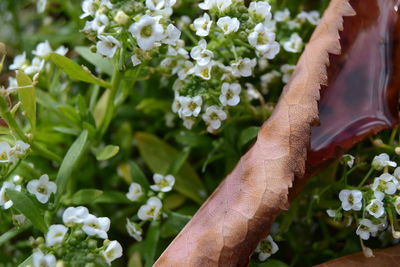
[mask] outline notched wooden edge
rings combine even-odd
[[[311,126],[318,122],[318,103],[321,85],[327,85],[327,67],[329,63],[329,54],[340,54],[339,32],[343,26],[343,17],[355,15],[354,11],[347,0],[332,0],[299,61],[291,80],[285,88],[273,114],[260,130],[256,143],[241,159],[236,167],[220,185],[198,211],[192,219],[159,258],[153,266],[188,266],[192,267],[201,266],[247,266],[251,256],[259,241],[269,233],[270,227],[282,210],[289,208],[288,193],[294,179],[303,177],[305,170],[305,164],[310,140]]]

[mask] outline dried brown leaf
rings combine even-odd
[[[315,266],[316,267],[378,267],[376,266],[383,267],[389,267],[398,266],[400,261],[400,246],[391,247],[391,248],[376,250],[373,251],[375,257],[366,258],[363,253],[358,253],[350,255],[340,258]]]
[[[193,218],[160,257],[154,266],[191,266],[247,266],[251,255],[261,238],[267,235],[272,224],[281,211],[288,209],[288,191],[295,178],[300,178],[304,175],[307,150],[310,140],[310,127],[318,122],[318,102],[321,85],[327,85],[327,67],[329,63],[329,54],[340,54],[339,30],[342,30],[343,16],[352,16],[354,12],[347,0],[332,0],[319,25],[315,31],[300,60],[290,82],[285,88],[280,100],[272,116],[263,126],[254,145],[242,158],[234,170],[221,184],[199,210]]]

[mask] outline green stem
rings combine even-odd
[[[3,95],[1,96],[0,97],[0,114],[3,119],[14,133],[25,143],[29,143],[28,137],[25,134],[14,118],[9,110],[9,108],[4,95]]]
[[[374,170],[375,169],[371,168],[370,169],[367,174],[358,186],[358,187],[362,187],[364,184],[368,179],[370,177]]]

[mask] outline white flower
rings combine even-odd
[[[210,64],[205,65],[201,65],[197,64],[191,69],[186,73],[189,74],[193,74],[206,80],[210,80],[211,78],[211,70],[214,64],[213,63],[213,62],[208,63]]]
[[[226,114],[223,110],[216,106],[211,106],[206,109],[206,111],[202,117],[204,121],[208,126],[207,130],[212,133],[213,132],[221,127],[221,122],[227,119],[227,115]]]
[[[274,17],[275,21],[280,22],[286,21],[290,19],[290,12],[286,7],[285,9],[281,11],[277,11],[275,12]]]
[[[13,70],[22,69],[23,67],[26,63],[26,54],[24,51],[23,54],[18,55],[14,58],[13,62],[14,63],[9,66],[10,71],[11,70]]]
[[[196,59],[197,64],[201,66],[204,66],[209,65],[214,55],[213,52],[207,49],[207,42],[203,39],[201,40],[200,40],[197,46],[193,47],[190,53],[190,55],[195,61]]]
[[[300,53],[303,46],[303,41],[301,37],[296,33],[293,33],[288,41],[284,42],[283,45],[284,49],[289,52],[294,53]]]
[[[4,182],[0,190],[0,206],[2,206],[5,210],[10,208],[13,204],[13,201],[9,199],[8,195],[7,197],[6,189],[15,190],[19,192],[21,191],[21,187],[20,185],[16,185],[10,182]]]
[[[142,63],[140,59],[135,55],[134,54],[131,58],[132,63],[134,67],[140,65]]]
[[[400,197],[396,197],[394,202],[394,206],[396,210],[396,211],[400,216]]]
[[[272,44],[276,43],[275,42],[275,33],[271,31],[268,31],[266,27],[261,23],[260,23],[255,26],[254,31],[249,34],[248,39],[249,44],[257,49],[257,51],[263,54],[268,52],[271,48]]]
[[[84,218],[83,223],[82,229],[87,235],[92,236],[96,236],[103,239],[107,239],[108,237],[107,233],[110,227],[110,219],[106,217],[97,217],[91,214],[89,214]]]
[[[283,75],[282,77],[282,81],[285,83],[288,83],[294,71],[296,66],[295,65],[283,64],[280,69]]]
[[[62,242],[65,236],[68,231],[68,228],[61,224],[54,224],[56,225],[51,225],[49,228],[45,238],[46,240],[46,246],[51,247]]]
[[[351,168],[353,167],[355,161],[355,157],[349,154],[346,154],[342,156],[342,161],[346,164],[347,164],[348,167]]]
[[[132,201],[137,201],[140,197],[144,195],[143,189],[142,188],[140,184],[136,183],[132,183],[129,188],[129,190],[127,194],[126,195],[127,198]]]
[[[84,0],[82,3],[82,11],[84,12],[80,17],[81,19],[86,17],[89,16],[94,16],[95,12],[96,12],[97,8],[95,4],[95,0]]]
[[[383,202],[377,199],[373,199],[370,203],[366,208],[370,215],[374,216],[375,218],[379,218],[385,213],[384,206]]]
[[[179,40],[181,35],[181,31],[173,25],[171,24],[169,24],[166,29],[165,34],[165,38],[161,41],[164,43],[170,45],[176,45],[177,41]]]
[[[32,51],[32,54],[39,57],[44,57],[49,54],[52,53],[52,48],[51,48],[49,43],[46,39],[46,41],[38,44],[35,50]]]
[[[262,22],[270,20],[272,17],[271,11],[271,7],[269,3],[265,2],[257,1],[259,2],[251,2],[248,10],[250,15],[256,23],[257,22]]]
[[[272,71],[261,76],[261,86],[263,90],[263,92],[267,92],[268,88],[269,88],[269,84],[273,82],[276,79],[280,77],[281,77],[281,73],[275,70]]]
[[[372,185],[372,189],[378,191],[383,192],[390,195],[396,193],[399,183],[397,179],[393,176],[387,173],[384,173],[378,177],[374,179],[374,181]]]
[[[182,117],[189,117],[193,116],[196,117],[199,115],[203,101],[201,97],[202,96],[197,96],[193,97],[181,97],[180,99],[181,107],[180,114],[178,114]]]
[[[179,66],[178,73],[177,73],[180,80],[185,80],[188,75],[189,72],[193,67],[194,66],[192,62],[188,60],[182,60],[178,62],[178,68]]]
[[[257,64],[256,59],[244,58],[245,59],[240,59],[239,61],[232,63],[232,72],[235,77],[250,77],[253,73],[253,69],[256,65]]]
[[[273,42],[267,46],[265,51],[256,51],[257,55],[262,57],[263,58],[268,59],[270,60],[275,58],[276,56],[280,51],[280,44],[277,42],[275,41]]]
[[[30,65],[25,68],[24,72],[29,75],[35,74],[40,72],[44,66],[45,62],[45,61],[37,57],[36,57],[32,59],[31,65]]]
[[[122,10],[118,10],[117,14],[113,18],[116,23],[120,25],[125,25],[129,23],[130,19],[130,17]]]
[[[12,215],[12,220],[14,225],[18,226],[22,226],[26,221],[27,219],[24,215],[20,214],[15,214],[17,215]]]
[[[47,203],[52,193],[55,194],[57,189],[57,187],[55,183],[51,181],[49,181],[49,177],[46,173],[39,178],[39,180],[32,180],[27,184],[27,188],[28,192],[36,196],[37,200],[42,204]]]
[[[160,25],[156,18],[148,15],[143,15],[138,22],[132,24],[129,29],[131,33],[136,39],[139,47],[144,50],[149,50],[156,46],[158,46],[160,41],[164,38],[164,30],[161,24]]]
[[[112,241],[110,242],[109,242],[105,250],[101,252],[101,253],[105,259],[108,265],[111,265],[111,262],[118,258],[120,258],[122,255],[123,250],[122,247],[118,241]]]
[[[139,242],[143,241],[142,240],[142,230],[140,226],[135,223],[131,222],[127,217],[126,222],[126,228],[129,235]]]
[[[22,141],[18,140],[15,145],[10,151],[11,157],[15,157],[14,156],[18,157],[22,157],[22,156],[26,155],[26,154],[30,147],[30,145]]]
[[[64,46],[61,46],[57,48],[54,52],[57,54],[64,56],[67,54],[68,50],[68,48]]]
[[[264,261],[271,256],[271,255],[276,253],[279,249],[279,248],[275,242],[273,240],[271,236],[268,236],[268,237],[262,240],[258,245],[255,251],[259,253],[259,255],[258,257],[260,261]]]
[[[199,7],[204,10],[209,10],[214,8],[215,6],[216,8],[216,0],[203,0],[205,1],[201,3],[200,2]]]
[[[184,117],[183,120],[183,125],[186,129],[191,130],[196,122],[196,120],[192,117]]]
[[[85,218],[89,215],[89,212],[87,208],[82,206],[78,206],[80,207],[68,207],[64,212],[62,217],[64,224],[68,226],[72,225],[81,224],[83,223]]]
[[[86,24],[84,30],[89,30],[96,31],[98,35],[102,34],[109,23],[109,21],[108,17],[104,14],[100,13],[96,13],[96,14],[93,20],[88,25],[88,26],[90,28],[86,29]]]
[[[228,16],[226,16],[218,19],[217,24],[218,27],[222,30],[225,35],[227,35],[233,32],[237,32],[239,30],[240,24],[239,20],[236,18],[232,18]]]
[[[5,142],[0,142],[0,163],[8,163],[12,162],[11,148],[9,144]]]
[[[385,153],[382,153],[381,155],[375,156],[371,164],[374,169],[379,171],[386,167],[390,166],[391,167],[396,167],[397,165],[397,163],[392,161],[390,161],[389,155]]]
[[[342,190],[339,194],[339,198],[341,201],[343,210],[347,211],[352,210],[358,211],[361,210],[362,206],[362,201],[363,195],[362,197],[362,192],[358,190]]]
[[[36,8],[38,13],[43,13],[45,11],[47,3],[47,0],[38,0],[37,3],[37,4]]]
[[[194,20],[193,25],[196,31],[196,34],[199,36],[203,36],[201,37],[207,36],[209,35],[210,29],[212,25],[213,21],[211,21],[210,16],[206,13],[204,13],[203,17],[198,18]]]
[[[370,235],[374,235],[378,231],[378,227],[374,224],[373,224],[371,220],[367,219],[362,219],[356,231],[356,234],[360,236],[360,238],[364,240],[368,240],[370,236]]]
[[[36,252],[32,254],[33,267],[56,267],[56,259],[54,255],[52,254],[43,254],[43,252],[39,251]]]
[[[199,7],[204,10],[207,10],[216,9],[220,12],[224,12],[227,8],[231,6],[232,2],[232,0],[204,0],[204,2],[199,4]]]
[[[327,215],[332,218],[335,218],[336,216],[336,211],[331,209],[327,209],[329,210],[326,210]]]
[[[170,8],[174,6],[176,2],[176,0],[146,0],[146,7],[151,10],[161,10],[166,8]]]
[[[399,180],[400,180],[400,167],[398,167],[394,170],[393,175],[394,176]]]
[[[251,83],[247,83],[245,84],[247,88],[246,91],[246,95],[249,100],[255,100],[260,99],[260,95],[259,93]]]
[[[146,204],[141,206],[138,211],[138,217],[143,221],[151,219],[152,220],[156,220],[158,217],[160,213],[162,207],[162,203],[160,199],[156,197],[152,197],[148,199]]]
[[[318,24],[320,20],[320,13],[317,11],[312,11],[308,12],[302,11],[297,16],[297,20],[303,23],[306,21],[313,25],[318,25]]]
[[[101,40],[96,43],[97,53],[98,53],[104,56],[111,58],[113,57],[116,51],[121,45],[121,43],[116,39],[112,36],[103,36],[101,35],[97,37]]]
[[[9,78],[8,76],[8,85],[7,90],[11,90],[10,89],[12,90],[16,88],[18,88],[18,83],[16,79],[16,78],[10,76]]]
[[[174,176],[170,175],[168,175],[164,176],[160,174],[154,174],[153,177],[153,179],[155,183],[155,185],[151,185],[150,187],[153,191],[162,192],[167,192],[171,191],[175,183],[175,179]]]
[[[239,104],[240,100],[240,96],[241,88],[240,84],[236,83],[231,83],[233,84],[227,83],[222,83],[221,93],[219,97],[220,102],[225,106],[229,105],[230,106],[235,106]]]

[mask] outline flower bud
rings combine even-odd
[[[91,240],[88,240],[88,248],[91,249],[96,249],[97,247],[97,241],[93,239],[89,239]]]
[[[125,12],[121,10],[120,9],[114,17],[114,21],[118,23],[120,25],[125,25],[129,23],[129,16],[125,14]]]
[[[395,149],[395,153],[398,155],[400,155],[400,147],[396,147]]]

